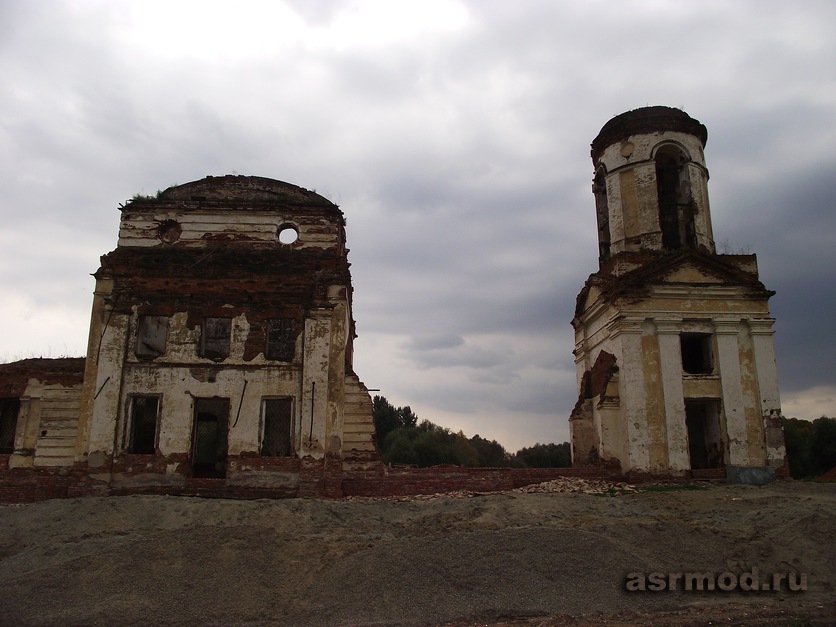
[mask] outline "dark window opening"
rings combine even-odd
[[[139,320],[135,353],[139,357],[157,357],[165,354],[169,324],[169,318],[165,316],[141,316]]]
[[[660,217],[660,225],[662,233],[662,244],[665,249],[674,249],[681,248],[682,244],[679,234],[679,214],[678,207],[679,185],[679,167],[674,158],[669,155],[661,154],[657,157],[656,170]]]
[[[685,405],[686,413],[686,423],[688,435],[690,464],[692,469],[722,468],[725,464],[723,439],[720,422],[719,401],[686,401]]]
[[[609,222],[609,212],[606,183],[605,176],[603,170],[599,170],[594,179],[593,184],[593,192],[595,197],[598,232],[599,248],[599,264],[603,264],[609,259],[610,255],[611,236]]]
[[[131,402],[131,428],[129,440],[128,452],[135,454],[154,454],[159,412],[159,396],[133,396]]]
[[[296,329],[294,319],[269,319],[267,326],[267,335],[266,358],[272,360],[284,361],[288,362],[293,360],[295,349]]]
[[[262,457],[286,457],[292,455],[291,437],[292,423],[292,399],[288,398],[280,399],[265,399],[263,407],[264,430],[261,451]]]
[[[680,150],[672,146],[667,146],[660,149],[656,156],[656,173],[660,228],[662,233],[662,245],[664,249],[672,250],[696,247],[696,234],[688,168],[684,166],[687,160]]]
[[[231,318],[205,318],[201,336],[201,356],[213,359],[224,359],[228,357],[230,352],[231,322]]]
[[[9,454],[13,452],[15,440],[18,416],[20,408],[20,400],[17,398],[0,399],[0,454]]]
[[[229,399],[225,398],[195,398],[194,413],[192,454],[192,473],[194,477],[224,478],[226,473],[229,403]]]
[[[712,345],[712,336],[705,334],[681,334],[680,339],[683,371],[688,374],[692,374],[696,375],[713,373]]]
[[[158,237],[163,243],[172,244],[176,242],[180,239],[182,232],[182,227],[176,220],[165,220],[160,225],[158,231]]]

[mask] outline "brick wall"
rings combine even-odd
[[[69,496],[68,487],[71,479],[69,474],[61,474],[53,472],[39,471],[28,469],[12,469],[0,473],[0,502],[9,503],[21,503],[32,502],[56,498],[65,498]]]
[[[133,482],[121,480],[110,484],[92,479],[84,467],[55,470],[29,469],[9,469],[0,471],[0,502],[30,502],[48,499],[92,495],[160,494],[230,498],[339,498],[347,496],[386,497],[442,493],[459,491],[488,492],[508,490],[564,477],[639,482],[666,480],[725,480],[725,469],[695,472],[684,477],[638,474],[623,475],[617,469],[600,466],[565,468],[467,468],[445,465],[428,468],[398,467],[387,468],[383,474],[378,470],[345,472],[339,458],[329,457],[324,460],[309,458],[238,459],[226,479],[184,477],[180,483],[167,483],[159,481]],[[266,481],[260,484],[236,483],[235,472],[270,471],[296,478],[292,484]],[[119,467],[130,476],[130,464]],[[5,461],[0,457],[0,470]]]

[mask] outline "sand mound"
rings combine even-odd
[[[833,600],[836,485],[790,482],[769,486],[715,486],[699,491],[660,488],[638,493],[630,486],[562,479],[517,491],[491,495],[465,494],[406,499],[284,500],[240,501],[140,496],[77,499],[0,507],[0,612],[4,624],[334,625],[515,624],[704,624],[714,615],[735,618],[722,624],[764,625],[809,619],[824,624],[836,611]],[[759,573],[807,573],[807,591],[758,593],[625,592],[625,577],[633,572],[744,572],[756,567]]]

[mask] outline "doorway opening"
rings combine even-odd
[[[18,415],[20,411],[20,398],[4,398],[0,400],[0,454],[12,453],[14,449]]]
[[[725,450],[720,419],[720,405],[718,400],[686,400],[685,407],[691,469],[698,469],[721,468],[725,465]]]
[[[194,477],[225,478],[226,474],[228,420],[229,412],[229,398],[196,398],[194,406],[193,440],[192,445],[192,473]]]

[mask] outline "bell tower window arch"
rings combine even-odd
[[[662,236],[662,248],[668,250],[676,250],[684,248],[696,248],[696,234],[694,210],[688,164],[690,159],[687,153],[678,145],[670,143],[659,146],[654,157],[659,211],[659,223]]]
[[[610,258],[611,254],[610,212],[608,201],[606,179],[606,169],[602,166],[597,169],[593,182],[593,193],[595,198],[598,233],[599,249],[599,264],[602,265]]]

